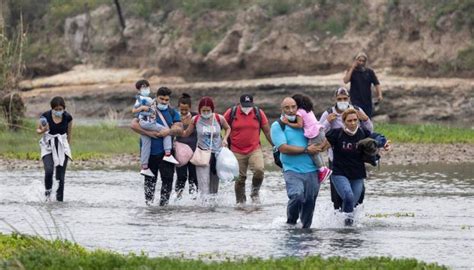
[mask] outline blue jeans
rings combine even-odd
[[[287,223],[295,225],[299,217],[304,228],[309,228],[312,222],[316,199],[320,188],[317,172],[303,173],[299,173],[292,171],[285,171],[283,174],[285,180],[288,198],[289,198],[287,209]]]
[[[141,135],[141,148],[140,161],[142,165],[148,164],[148,161],[150,157],[151,147],[151,138],[145,135]],[[140,120],[139,123],[142,128],[146,130],[155,131],[161,131],[167,127],[164,126],[159,124],[155,121],[152,121]],[[171,136],[167,136],[163,138],[163,145],[165,152],[170,152],[172,148],[172,138]]]
[[[353,213],[354,208],[360,197],[363,189],[364,179],[358,179],[350,180],[346,177],[341,175],[332,175],[332,181],[335,188],[337,192],[342,199],[343,203],[342,204],[342,208],[343,212],[349,213]]]

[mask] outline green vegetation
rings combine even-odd
[[[425,0],[424,3],[425,7],[429,8],[434,11],[434,15],[432,17],[431,23],[434,28],[438,29],[437,23],[441,17],[448,15],[455,14],[454,18],[453,16],[454,22],[455,30],[460,31],[465,25],[470,29],[474,29],[474,1],[457,0],[445,1],[433,1]]]
[[[415,214],[413,213],[407,212],[409,213],[395,212],[397,213],[389,214],[378,213],[376,214],[366,214],[366,217],[373,218],[379,218],[396,217],[415,217]]]
[[[456,59],[442,63],[440,69],[442,73],[453,72],[471,71],[474,70],[474,45],[471,45],[471,46],[463,50],[459,51]]]
[[[129,128],[119,128],[113,125],[102,124],[95,126],[74,126],[72,134],[72,152],[74,160],[88,160],[118,154],[138,154],[139,150],[138,142],[140,137]],[[35,124],[33,120],[26,121],[25,126],[16,132],[7,131],[4,125],[0,126],[0,156],[7,158],[38,160],[40,159],[39,146],[38,142],[41,136],[35,133]]]
[[[474,144],[474,130],[467,128],[454,128],[446,126],[430,124],[420,125],[390,124],[377,124],[374,128],[376,132],[384,134],[389,139],[393,142],[406,143],[465,143]]]
[[[138,155],[139,149],[138,142],[140,137],[128,128],[120,128],[110,124],[102,124],[93,126],[74,126],[73,131],[72,148],[74,160],[88,160],[111,156],[119,154],[133,154]],[[377,124],[375,128],[376,131],[383,134],[393,142],[400,143],[474,143],[474,130],[463,128],[449,128],[445,126],[437,125],[413,125],[391,124]],[[38,143],[40,136],[35,133],[35,124],[33,120],[26,120],[24,126],[16,132],[7,130],[6,125],[0,125],[0,157],[12,159],[40,160],[40,156]],[[270,146],[262,132],[261,135],[262,146],[269,149]]]
[[[6,269],[427,269],[447,269],[446,267],[435,264],[428,264],[412,259],[395,259],[384,257],[370,257],[358,260],[353,260],[337,257],[325,259],[318,256],[311,256],[301,259],[292,257],[280,259],[259,259],[253,258],[232,261],[228,258],[221,262],[205,262],[201,260],[194,260],[179,258],[150,258],[143,253],[139,255],[132,254],[124,255],[114,252],[102,250],[89,251],[79,245],[66,241],[55,240],[51,241],[40,238],[16,234],[8,235],[0,234],[0,264]]]

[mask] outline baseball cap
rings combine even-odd
[[[350,96],[348,91],[345,87],[341,87],[337,89],[335,93],[335,96],[342,95]]]
[[[242,107],[252,107],[254,105],[253,102],[253,96],[251,95],[245,94],[240,97],[240,103]]]

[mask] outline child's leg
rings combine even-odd
[[[311,139],[309,139],[308,144],[308,145],[317,144],[317,145],[323,143],[325,140],[325,134],[323,130],[322,128],[317,136]],[[319,152],[311,157],[318,168],[321,168],[326,166],[321,154]]]
[[[148,167],[148,163],[150,155],[151,147],[151,138],[147,136],[143,135],[141,135],[141,144],[140,161],[143,169],[147,169]]]
[[[167,156],[168,155],[171,153],[172,147],[172,138],[171,136],[167,136],[163,138],[163,142],[164,150]]]
[[[139,123],[142,128],[147,130],[156,131],[160,131],[164,129],[165,128],[164,126],[159,124],[154,121],[150,121],[140,120]]]

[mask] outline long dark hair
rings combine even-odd
[[[300,94],[296,94],[291,97],[296,101],[297,107],[303,109],[307,112],[309,112],[313,110],[313,104],[311,100],[308,96]]]

